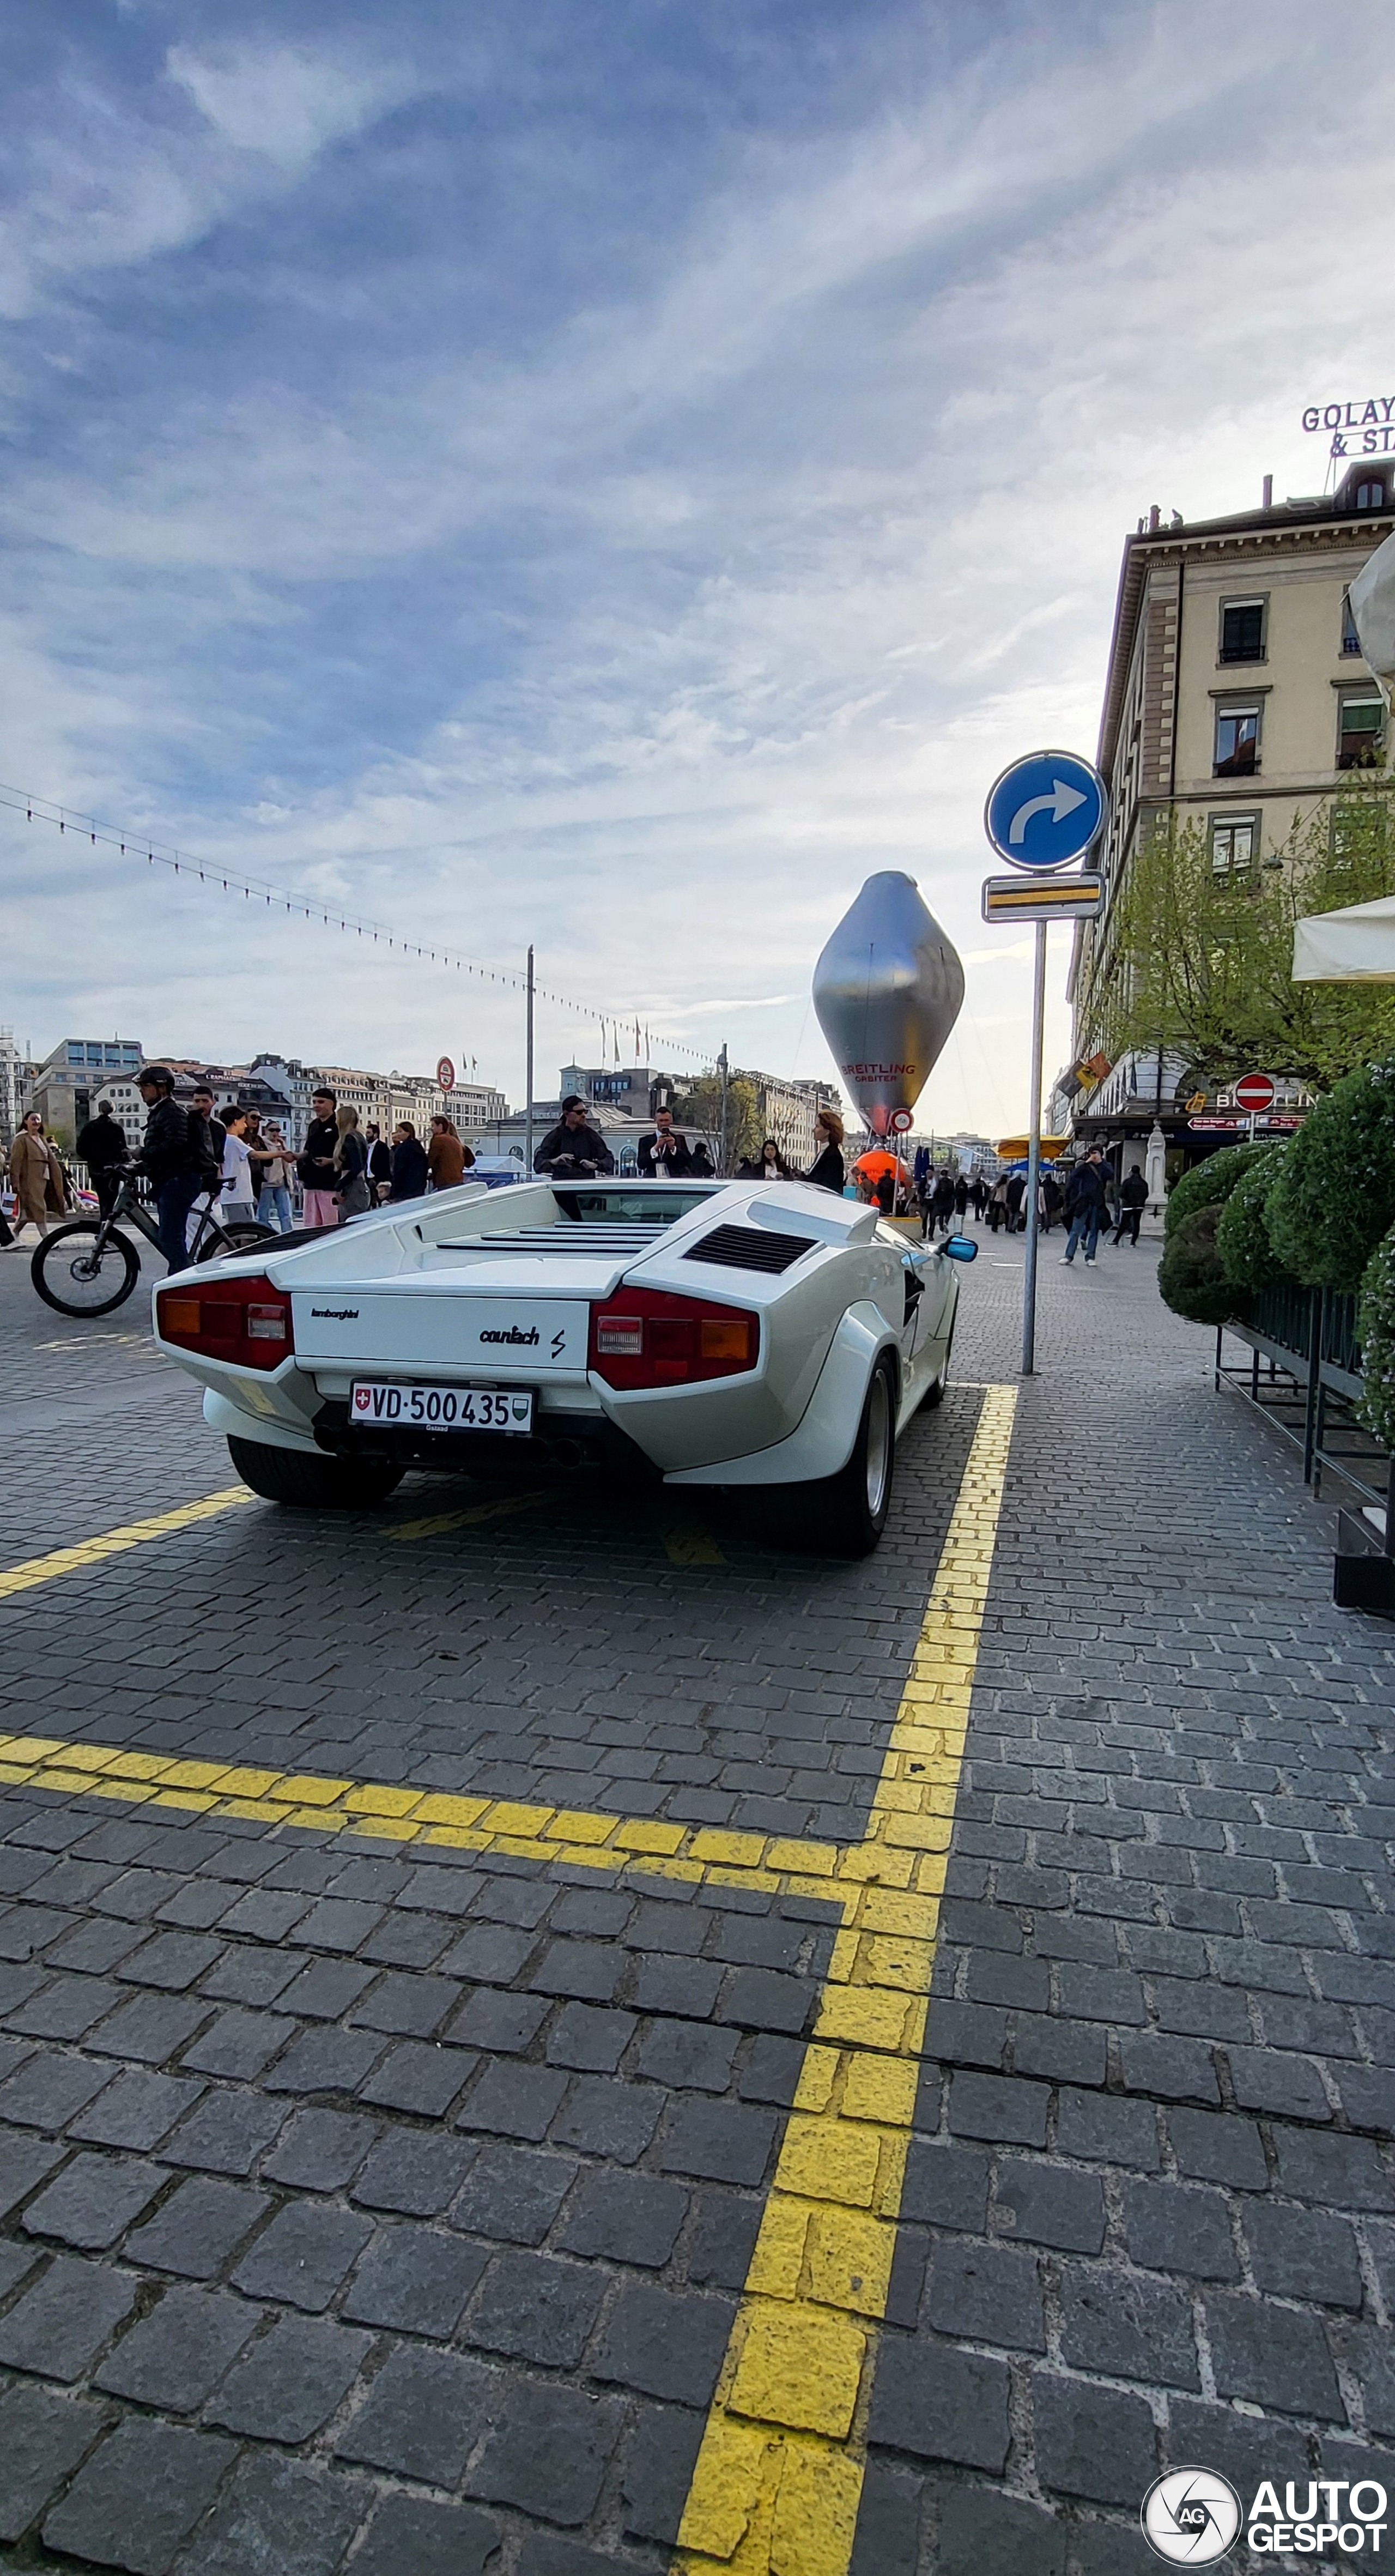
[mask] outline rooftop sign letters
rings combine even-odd
[[[1395,452],[1395,395],[1309,406],[1302,413],[1302,428],[1309,434],[1321,431],[1333,432],[1330,454],[1336,457]]]

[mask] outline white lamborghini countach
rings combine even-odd
[[[938,1404],[946,1383],[959,1287],[953,1264],[976,1253],[964,1237],[926,1246],[883,1221],[875,1210],[797,1182],[536,1182],[498,1193],[469,1185],[354,1219],[342,1228],[171,1276],[153,1295],[156,1340],[204,1386],[204,1418],[227,1437],[235,1470],[260,1496],[301,1507],[364,1507],[384,1499],[410,1467],[496,1474],[520,1465],[626,1464],[673,1487],[774,1488],[806,1540],[837,1554],[862,1555],[876,1544],[888,1513],[897,1438],[921,1403]]]

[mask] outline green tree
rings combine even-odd
[[[1305,1285],[1355,1291],[1378,1243],[1395,1221],[1395,1061],[1351,1072],[1318,1102],[1287,1149],[1267,1201],[1267,1225],[1274,1252],[1285,1268]]]
[[[1106,928],[1107,948],[1094,982],[1094,1016],[1109,1055],[1162,1049],[1181,1052],[1199,1080],[1222,1082],[1256,1069],[1296,1077],[1324,1088],[1374,1056],[1395,1052],[1395,988],[1293,983],[1293,927],[1299,918],[1395,892],[1395,791],[1385,780],[1353,780],[1348,790],[1295,826],[1273,863],[1218,872],[1201,825],[1170,818],[1138,851]]]
[[[751,1080],[736,1073],[728,1079],[726,1117],[727,1171],[734,1171],[741,1160],[757,1153],[763,1140],[757,1092]],[[679,1127],[695,1128],[711,1136],[716,1147],[722,1132],[722,1104],[720,1076],[706,1072],[681,1087],[674,1087],[674,1120]]]

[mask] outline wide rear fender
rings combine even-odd
[[[900,1356],[898,1340],[877,1308],[867,1300],[848,1307],[835,1333],[807,1408],[796,1430],[781,1441],[758,1451],[666,1475],[665,1484],[746,1487],[817,1481],[839,1473],[851,1455],[872,1373],[882,1353],[890,1352],[896,1369],[898,1410],[900,1391]]]

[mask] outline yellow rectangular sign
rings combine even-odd
[[[1089,918],[1096,916],[1102,905],[1103,881],[1099,873],[1058,875],[1025,872],[1017,875],[986,878],[982,888],[982,918],[987,922]]]

